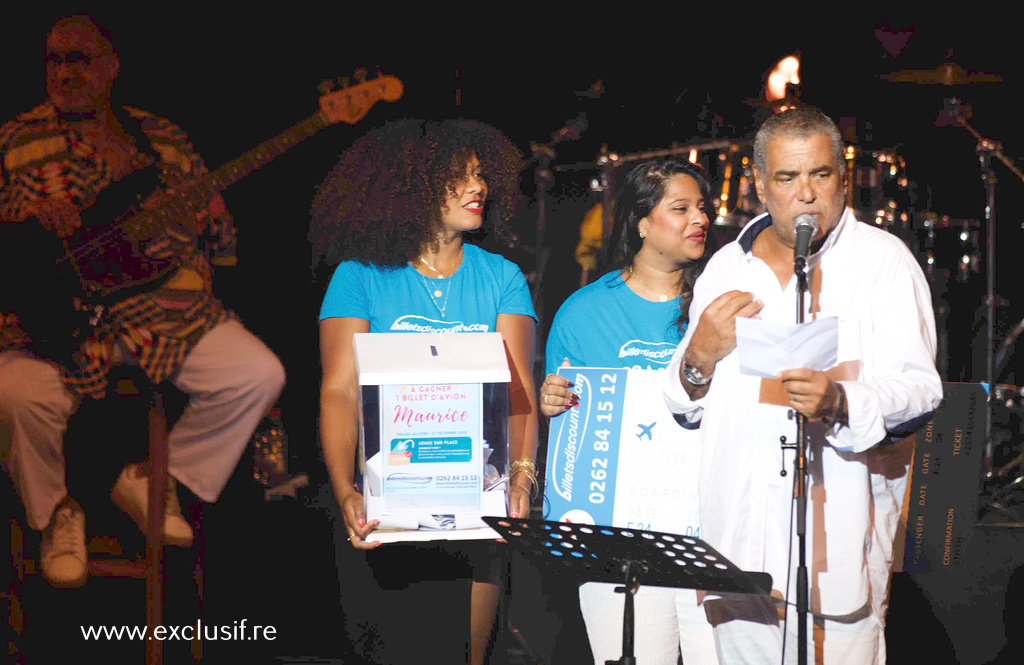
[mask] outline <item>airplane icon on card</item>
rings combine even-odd
[[[637,424],[640,430],[636,435],[638,439],[642,440],[645,435],[649,441],[652,440],[652,428],[657,424],[656,421],[649,425],[645,425],[638,423]]]

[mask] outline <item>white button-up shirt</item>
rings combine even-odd
[[[941,385],[934,363],[936,340],[930,293],[925,277],[907,247],[896,237],[857,221],[847,209],[820,249],[809,258],[811,291],[805,296],[805,320],[832,315],[839,317],[839,366],[828,373],[846,389],[850,425],[831,429],[820,422],[808,422],[810,483],[808,491],[807,536],[811,610],[828,615],[846,615],[865,606],[871,588],[884,591],[889,567],[883,564],[884,580],[869,579],[870,569],[880,578],[877,561],[891,562],[892,544],[872,537],[873,521],[893,522],[899,504],[886,497],[873,498],[885,484],[876,477],[878,448],[890,429],[934,410],[941,399]],[[780,449],[780,436],[795,442],[796,428],[778,382],[740,374],[736,350],[719,360],[706,396],[690,401],[679,379],[679,364],[705,309],[716,297],[730,290],[748,291],[765,303],[759,318],[776,323],[794,324],[797,298],[795,276],[783,289],[771,268],[751,253],[753,238],[772,223],[767,214],[750,221],[738,238],[713,256],[696,284],[690,312],[691,328],[678,348],[667,373],[666,396],[670,409],[701,425],[702,453],[699,487],[701,528],[706,541],[744,570],[769,572],[776,590],[785,590],[788,571],[796,569],[796,537],[789,565],[794,452]],[[789,576],[791,602],[795,602],[796,572]]]

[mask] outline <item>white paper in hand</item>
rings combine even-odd
[[[741,373],[766,378],[776,378],[779,372],[789,369],[803,368],[823,371],[835,366],[838,358],[838,317],[831,316],[800,324],[786,325],[771,323],[758,319],[736,318],[737,351]]]

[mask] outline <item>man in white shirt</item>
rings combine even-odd
[[[815,109],[799,108],[773,116],[762,125],[755,140],[755,189],[769,212],[751,221],[734,241],[714,255],[696,285],[689,320],[694,321],[667,372],[666,398],[671,408],[701,426],[700,510],[702,531],[710,544],[744,570],[769,572],[773,579],[772,597],[732,596],[705,601],[722,663],[779,663],[785,633],[786,662],[796,662],[796,545],[791,518],[792,480],[792,452],[780,449],[780,436],[795,442],[794,410],[808,417],[808,472],[807,555],[813,630],[807,631],[811,663],[884,663],[884,610],[892,559],[892,537],[901,502],[906,466],[883,472],[884,447],[891,429],[935,409],[941,398],[941,384],[934,365],[935,329],[929,289],[920,267],[900,239],[857,221],[845,206],[843,145],[833,121]],[[839,325],[838,365],[827,372],[790,368],[771,380],[740,374],[736,348],[736,317],[753,317],[784,324],[795,323],[797,281],[794,276],[795,216],[811,214],[818,223],[807,262],[809,290],[805,297],[805,321],[836,315]]]

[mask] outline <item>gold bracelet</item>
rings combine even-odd
[[[521,469],[515,470],[510,473],[510,479],[516,475],[521,473],[527,475],[533,486],[539,486],[539,481],[537,475],[528,469],[523,468]]]
[[[510,473],[515,473],[521,467],[525,467],[532,475],[536,476],[537,470],[537,465],[532,459],[524,458],[512,462],[510,469]]]
[[[523,458],[512,462],[509,473],[509,479],[510,483],[515,475],[520,473],[526,474],[531,484],[529,488],[517,483],[512,484],[522,488],[530,493],[531,500],[536,497],[539,492],[539,480],[537,474],[537,466],[533,459]]]

